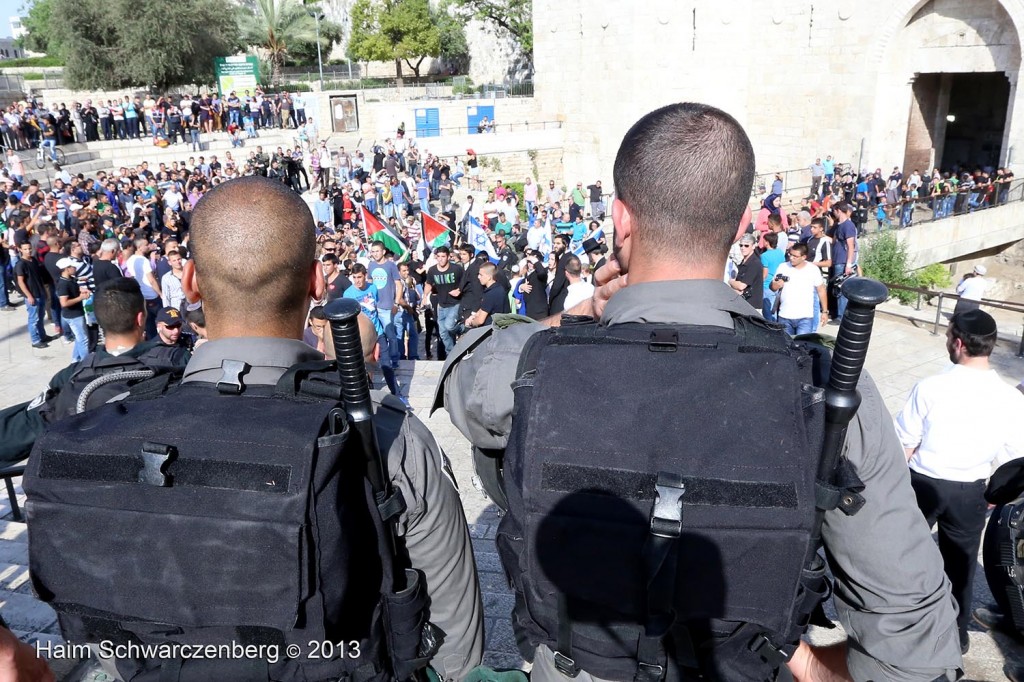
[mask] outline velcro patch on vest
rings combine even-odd
[[[281,494],[287,493],[291,478],[291,467],[261,463],[179,458],[168,465],[166,473],[172,477],[174,487],[185,486]],[[39,479],[130,483],[137,483],[138,474],[143,465],[141,457],[105,454],[97,455],[55,450],[44,450],[40,452]]]
[[[683,475],[682,480],[686,490],[682,504],[697,506],[723,506],[757,508],[781,508],[794,509],[799,506],[796,483],[727,480]],[[574,492],[585,489],[606,491],[610,494],[628,499],[654,499],[657,474],[548,462],[543,464],[542,475],[542,487],[546,490],[556,492]]]

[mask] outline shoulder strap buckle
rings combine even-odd
[[[143,465],[138,474],[138,482],[159,487],[170,487],[173,477],[166,472],[168,465],[177,459],[178,453],[176,448],[171,445],[149,442],[144,442],[141,453]]]
[[[680,475],[666,472],[659,472],[656,484],[656,499],[651,513],[650,524],[650,532],[654,535],[667,538],[677,538],[681,535],[682,525],[682,499],[685,492],[685,485]]]
[[[251,368],[247,363],[235,360],[223,360],[221,364],[222,374],[216,385],[219,392],[223,394],[235,395],[239,395],[244,391],[245,387],[242,378]]]
[[[580,671],[574,660],[557,651],[556,650],[553,654],[555,668],[564,675],[571,678],[577,677]]]
[[[648,347],[651,352],[676,352],[678,347],[679,335],[677,330],[671,329],[657,329],[651,332]]]
[[[772,642],[765,633],[759,633],[751,642],[749,646],[750,651],[760,656],[771,665],[776,667],[780,666],[788,661],[790,656]]]
[[[665,671],[664,666],[640,662],[634,678],[634,682],[658,682],[664,678]]]

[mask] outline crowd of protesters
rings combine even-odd
[[[367,281],[387,287],[376,274],[361,215],[364,208],[392,228],[403,246],[385,257],[401,264],[394,279],[403,281],[397,301],[387,303],[396,310],[382,326],[382,345],[393,362],[381,364],[390,386],[397,390],[392,371],[400,358],[444,357],[460,333],[488,318],[478,315],[486,286],[480,283],[479,270],[489,259],[470,244],[468,231],[473,223],[488,237],[496,265],[491,275],[510,307],[539,318],[566,308],[565,297],[584,288],[589,253],[597,262],[607,250],[601,223],[605,216],[600,182],[568,190],[552,181],[543,189],[531,178],[518,190],[499,181],[475,202],[472,194],[461,208],[454,201],[455,190],[465,181],[482,188],[476,155],[448,160],[420,150],[399,131],[396,137],[350,156],[343,148],[331,151],[323,141],[306,153],[300,148],[266,150],[259,146],[244,155],[191,156],[185,161],[126,167],[88,177],[58,169],[51,188],[45,189],[35,180],[26,182],[13,149],[0,165],[0,275],[0,310],[9,314],[24,306],[31,344],[38,349],[61,337],[77,359],[102,341],[91,310],[91,294],[109,276],[135,276],[147,300],[147,337],[185,346],[202,338],[189,324],[177,335],[169,309],[181,323],[202,312],[189,310],[179,285],[182,259],[187,259],[191,210],[210,187],[237,177],[256,174],[276,178],[299,192],[313,190],[319,198],[311,201],[327,279],[345,284],[328,287],[328,296],[344,294],[352,285],[360,265],[368,268]],[[449,254],[443,246],[426,255],[417,249],[423,212],[435,217],[450,229]],[[429,272],[437,267],[452,274],[430,283]],[[417,334],[426,324],[427,335],[422,344]],[[594,219],[585,223],[587,207]]]
[[[362,264],[365,282],[384,292],[386,314],[381,331],[385,377],[394,390],[393,371],[399,359],[445,358],[460,334],[506,308],[538,319],[563,311],[588,290],[591,273],[606,260],[605,197],[600,180],[570,189],[551,180],[543,186],[530,177],[521,185],[498,181],[485,189],[475,153],[446,159],[421,149],[400,127],[395,136],[364,150],[333,149],[314,135],[295,147],[265,150],[259,145],[234,159],[231,152],[152,166],[147,163],[89,177],[59,171],[51,189],[43,190],[37,181],[27,183],[12,147],[0,169],[2,216],[0,266],[5,284],[0,293],[0,310],[12,312],[12,295],[26,302],[31,343],[42,349],[49,341],[43,320],[81,356],[99,341],[89,305],[96,261],[114,262],[121,274],[138,278],[148,299],[148,333],[156,338],[161,309],[177,308],[183,320],[188,308],[173,281],[181,259],[186,259],[191,209],[209,188],[232,178],[256,174],[280,180],[298,193],[309,192],[330,297],[345,296]],[[813,191],[794,212],[784,211],[781,175],[751,218],[749,231],[734,248],[723,278],[767,318],[781,322],[794,334],[814,331],[827,321],[840,323],[846,300],[837,294],[840,283],[858,272],[859,240],[871,209],[889,218],[889,206],[898,204],[905,188],[927,187],[929,199],[916,195],[915,202],[932,203],[938,216],[1005,202],[1012,173],[1003,169],[962,178],[894,173],[884,180],[879,171],[855,177],[828,159],[812,171]],[[202,127],[251,123],[254,107],[270,116],[258,125],[309,125],[294,100],[250,97],[227,97],[228,116],[197,119]],[[362,211],[380,219],[398,241],[387,244],[382,259],[395,265],[384,280],[377,274]],[[447,247],[422,247],[423,214],[435,218],[448,229]],[[470,195],[459,206],[454,193],[467,182]],[[139,110],[149,127],[151,102],[146,99]],[[155,104],[171,111],[179,106],[162,97]],[[81,308],[83,324],[63,322]],[[197,340],[187,327],[181,343]],[[77,291],[61,279],[75,280]]]
[[[9,105],[5,110],[0,125],[3,146],[18,151],[34,148],[50,128],[55,145],[97,141],[148,139],[161,146],[180,142],[191,145],[198,152],[202,134],[225,133],[237,140],[258,137],[260,129],[295,129],[304,146],[317,141],[317,130],[314,118],[306,116],[306,98],[300,93],[265,93],[259,87],[253,91],[231,92],[222,97],[215,92],[199,95],[125,96],[106,100],[73,101],[69,107],[63,102],[46,105],[32,100]]]

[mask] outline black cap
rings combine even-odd
[[[179,326],[183,324],[182,318],[178,309],[169,306],[160,310],[155,321],[158,323],[163,323],[168,326]]]
[[[588,238],[583,241],[584,252],[589,254],[601,250],[601,246],[596,240],[592,238]]]
[[[952,317],[951,322],[957,329],[967,334],[978,336],[987,336],[997,334],[997,325],[993,317],[988,313],[979,309],[974,309],[959,313]]]

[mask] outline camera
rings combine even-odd
[[[777,281],[788,282],[790,278],[788,276],[781,274],[777,274],[774,279]]]

